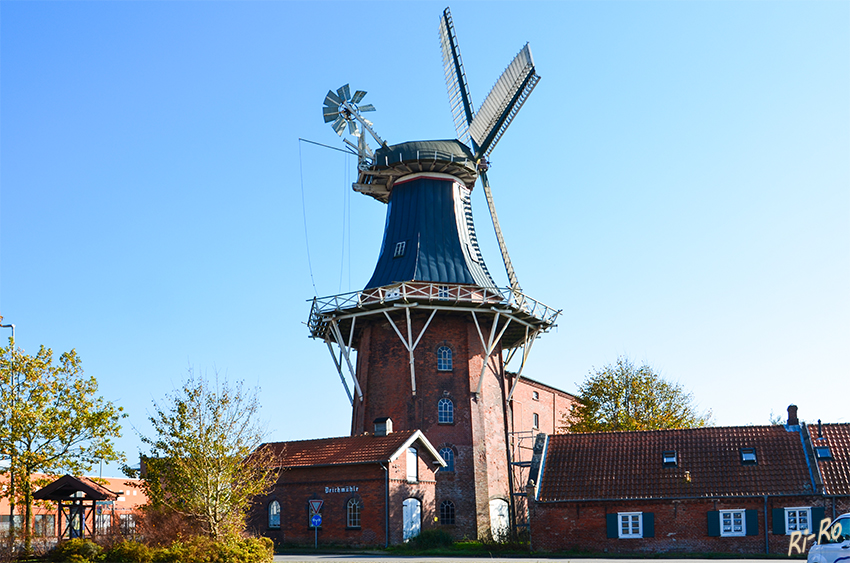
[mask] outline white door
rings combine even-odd
[[[495,541],[507,541],[509,534],[509,507],[508,502],[502,499],[494,499],[490,501],[490,510],[491,532],[492,536]]]
[[[420,534],[420,501],[414,498],[408,498],[403,503],[403,540],[405,541]]]

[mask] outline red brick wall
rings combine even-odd
[[[455,473],[442,472],[437,475],[437,508],[444,499],[455,503],[456,525],[445,529],[456,537],[475,537],[489,529],[489,501],[494,498],[508,499],[507,467],[501,350],[497,347],[490,355],[480,398],[475,396],[482,365],[484,350],[471,314],[438,311],[414,351],[417,395],[412,395],[408,352],[384,316],[358,318],[358,327],[363,327],[358,340],[357,375],[364,392],[364,401],[355,401],[352,419],[352,433],[372,432],[374,418],[389,416],[395,429],[421,429],[436,448],[451,447],[455,453]],[[454,407],[454,423],[439,425],[437,403],[444,397],[452,400]],[[453,370],[437,371],[437,350],[442,346],[451,347],[453,354]],[[427,321],[430,311],[412,311],[412,333],[415,341]],[[403,310],[391,315],[401,333],[407,336],[407,328]],[[491,318],[485,313],[477,316],[485,339],[489,336]]]
[[[410,484],[406,478],[406,453],[389,465],[389,475],[379,465],[375,464],[290,469],[282,472],[271,493],[255,500],[248,519],[249,531],[269,537],[279,544],[312,545],[315,540],[314,529],[309,527],[309,499],[323,499],[322,525],[318,532],[319,545],[382,546],[386,544],[386,480],[389,476],[390,544],[402,542],[402,502],[411,496],[421,501],[422,530],[433,526],[435,495],[434,464],[419,446],[419,482]],[[347,503],[352,497],[361,500],[361,525],[359,529],[347,529]],[[279,529],[271,529],[268,525],[268,506],[275,499],[281,504],[281,525]],[[356,491],[335,492],[334,488],[356,487]]]
[[[764,498],[758,498],[710,501],[696,500],[641,502],[624,501],[620,502],[553,503],[549,504],[531,503],[531,548],[536,551],[573,551],[599,553],[649,553],[672,552],[709,553],[765,553],[765,532]],[[708,511],[728,509],[752,509],[758,512],[758,534],[744,537],[708,537]],[[654,516],[654,537],[633,539],[607,538],[606,514],[619,512],[652,512]],[[772,508],[808,506],[825,507],[826,516],[831,516],[831,504],[821,497],[794,497],[776,498],[770,497],[767,506],[767,531],[770,553],[787,554],[791,535],[773,535]]]

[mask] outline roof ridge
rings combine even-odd
[[[384,436],[376,436],[372,433],[366,432],[359,434],[344,436],[318,438],[295,440],[291,440],[268,442],[263,442],[259,447],[265,445],[286,444],[290,444],[310,442],[317,442],[365,437],[386,438],[398,435],[412,434],[416,432],[416,430],[396,430]]]

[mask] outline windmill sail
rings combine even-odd
[[[452,115],[458,139],[469,146],[469,126],[474,117],[474,109],[469,92],[465,73],[449,8],[446,8],[441,16],[439,31],[444,69]]]
[[[526,44],[504,71],[485,100],[469,126],[469,132],[473,141],[477,147],[476,157],[487,156],[493,149],[525,101],[540,79],[536,73],[530,47]]]

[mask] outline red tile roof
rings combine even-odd
[[[414,430],[393,432],[386,436],[375,436],[369,433],[353,436],[298,441],[266,443],[259,448],[271,448],[272,455],[280,461],[274,465],[283,468],[359,464],[385,462],[395,458],[395,456],[418,431]]]
[[[545,458],[538,499],[542,501],[591,499],[641,499],[703,497],[730,497],[752,495],[813,493],[813,487],[811,475],[807,464],[800,432],[789,432],[782,426],[748,426],[629,432],[565,434],[550,436]],[[758,464],[742,465],[740,448],[755,448]],[[675,450],[677,457],[677,467],[664,467],[662,460],[663,451]]]
[[[823,424],[822,429],[822,438],[818,439],[818,432],[817,425],[808,425],[808,430],[815,448],[825,445],[829,447],[832,456],[832,460],[817,460],[824,483],[824,495],[850,495],[850,424]]]

